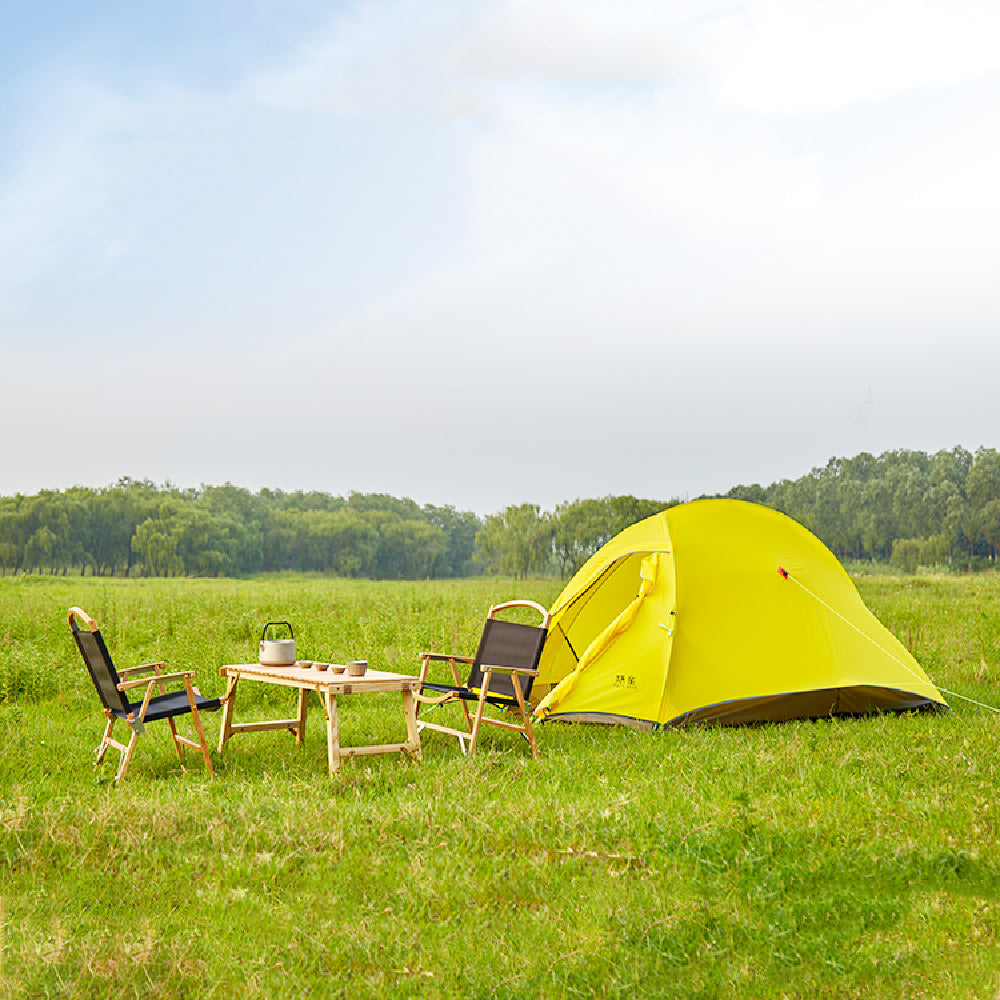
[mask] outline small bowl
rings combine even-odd
[[[348,676],[357,677],[363,676],[367,669],[367,660],[357,660],[355,661],[351,661],[346,664],[346,671]]]
[[[307,660],[298,660],[294,665],[297,667],[307,669],[311,668],[313,665],[313,661]]]
[[[313,665],[314,669],[321,672],[328,670],[330,664],[323,662],[314,662]]]
[[[330,674],[342,674],[345,670],[345,666],[340,664],[329,664],[328,667]]]

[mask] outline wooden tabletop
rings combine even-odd
[[[321,670],[312,665],[278,666],[254,663],[225,665],[220,668],[220,677],[243,677],[286,686],[324,688],[351,688],[368,691],[388,690],[392,691],[415,690],[419,685],[419,677],[368,668],[362,676],[349,676],[342,664],[330,664],[326,670]],[[351,693],[346,689],[341,693]]]

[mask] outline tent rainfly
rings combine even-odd
[[[695,723],[725,724],[944,708],[947,703],[909,652],[868,610],[845,570],[822,542],[797,522],[774,510],[739,500],[699,500],[673,507],[623,530],[585,563],[556,601],[534,691],[544,696],[534,710],[537,718],[626,724],[638,728]]]

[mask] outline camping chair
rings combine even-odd
[[[68,620],[78,647],[102,702],[107,723],[102,741],[96,752],[95,769],[100,766],[109,747],[114,746],[121,754],[120,764],[115,777],[116,782],[124,776],[130,762],[138,737],[148,722],[167,719],[179,759],[183,761],[183,746],[201,750],[208,771],[214,774],[199,714],[199,710],[214,711],[221,707],[221,699],[203,697],[192,684],[193,671],[162,673],[163,661],[125,669],[119,674],[116,670],[95,620],[80,608],[74,607],[69,610]],[[190,713],[200,742],[195,743],[178,735],[173,717]],[[124,719],[132,727],[132,736],[127,746],[111,737],[115,721]],[[145,687],[141,701],[129,702],[126,691]],[[166,682],[182,680],[184,689],[167,693]],[[90,631],[80,628],[74,618],[79,618]],[[137,675],[149,673],[153,676],[142,678]],[[158,686],[160,694],[152,694]]]
[[[418,718],[418,729],[434,730],[456,736],[463,753],[474,754],[481,724],[488,724],[520,732],[527,738],[533,758],[538,759],[538,751],[526,706],[547,632],[550,616],[542,606],[530,601],[509,601],[490,608],[475,658],[421,652],[420,691],[416,696],[418,714],[423,704],[441,705],[458,700],[464,713],[465,729],[459,729]],[[540,627],[496,619],[497,612],[514,607],[528,607],[538,612],[542,619]],[[431,662],[448,662],[454,684],[439,684],[426,681]],[[484,715],[486,704],[519,715],[521,723]],[[457,663],[472,665],[465,685],[459,681]],[[475,716],[471,717],[467,702],[476,702]],[[425,690],[439,694],[424,694]]]

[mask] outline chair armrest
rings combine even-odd
[[[165,660],[153,663],[145,664],[127,668],[119,672],[120,677],[127,678],[134,674],[149,672],[151,669],[159,674],[159,669],[165,666]]]
[[[117,685],[117,689],[123,691],[137,687],[144,686],[149,686],[167,681],[194,677],[194,671],[180,671],[166,674],[157,674],[152,677],[122,682]]]
[[[535,677],[538,676],[539,671],[535,669],[507,666],[487,664],[482,664],[480,669],[509,674],[516,673],[520,675]]]
[[[456,669],[456,663],[470,664],[474,663],[474,658],[470,657],[422,652],[420,656],[421,660],[419,679],[421,687],[427,680],[431,662],[447,662],[451,673],[455,687],[460,687],[462,683]]]

